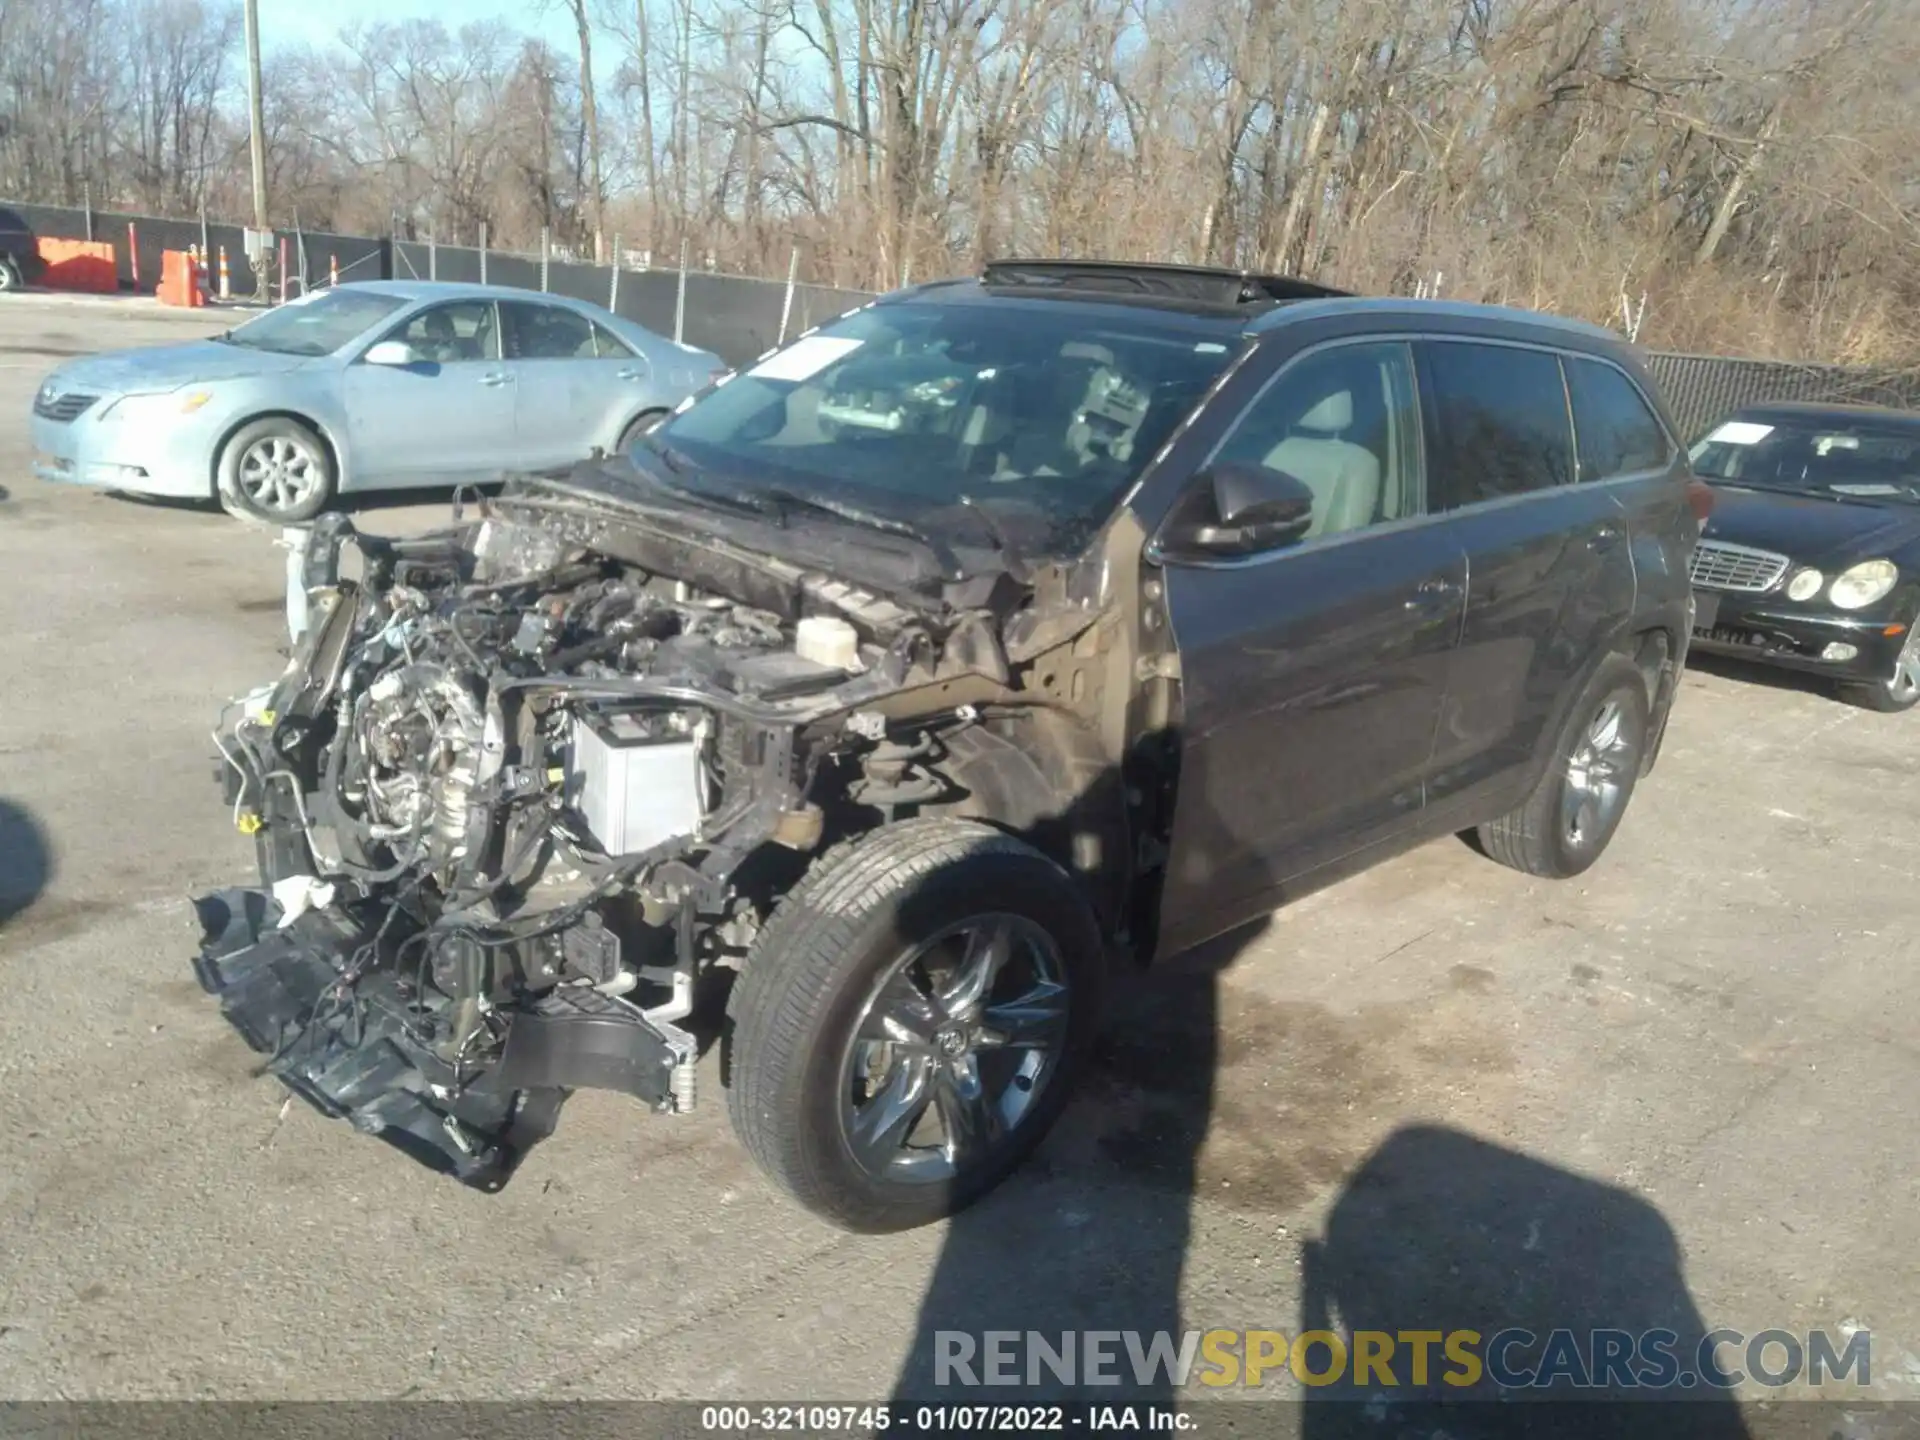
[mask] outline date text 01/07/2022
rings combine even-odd
[[[700,1425],[703,1433],[744,1435],[778,1432],[812,1434],[843,1432],[847,1434],[1041,1432],[1183,1432],[1193,1429],[1194,1417],[1175,1408],[1153,1405],[1118,1404],[1114,1405],[754,1405],[720,1405],[702,1407]]]

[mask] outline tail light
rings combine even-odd
[[[1715,499],[1711,486],[1697,478],[1690,478],[1687,483],[1687,503],[1700,528],[1704,529],[1713,511]]]

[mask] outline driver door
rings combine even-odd
[[[346,367],[345,386],[353,490],[479,483],[496,481],[514,453],[516,418],[512,372],[502,363],[495,303],[477,298],[428,306],[401,321],[380,340],[406,343],[416,358],[408,365],[375,365],[361,358]]]
[[[1314,515],[1306,537],[1262,553],[1213,559],[1153,543],[1165,570],[1166,602],[1180,657],[1184,704],[1181,771],[1162,907],[1163,948],[1171,954],[1275,907],[1286,883],[1412,828],[1418,822],[1452,655],[1459,639],[1467,581],[1465,552],[1426,520],[1417,391],[1410,349],[1403,343],[1355,342],[1316,349],[1283,366],[1233,423],[1208,462],[1230,461],[1284,470],[1314,492]]]

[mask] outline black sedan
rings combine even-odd
[[[1852,406],[1775,403],[1742,408],[1712,431],[1691,451],[1694,470],[1714,490],[1714,505],[1691,566],[1697,608],[1693,646],[1698,651],[1727,653],[1836,678],[1845,697],[1872,710],[1901,711],[1920,703],[1920,413]]]

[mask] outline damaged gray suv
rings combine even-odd
[[[1041,261],[885,296],[719,382],[622,457],[519,480],[436,534],[385,540],[329,516],[310,531],[299,584],[309,616],[282,677],[230,707],[216,731],[235,819],[258,842],[260,883],[202,897],[199,979],[275,1076],[312,1103],[475,1187],[497,1189],[576,1087],[614,1088],[666,1113],[692,1109],[702,1043],[719,1040],[733,1123],[759,1164],[804,1205],[850,1230],[901,1229],[953,1212],[1008,1175],[1058,1117],[1086,1053],[1109,976],[1193,945],[1409,845],[1463,831],[1493,858],[1541,877],[1578,874],[1602,853],[1657,752],[1691,632],[1687,560],[1699,532],[1700,489],[1634,353],[1605,331],[1513,310],[1350,297],[1296,280],[1185,268]]]

